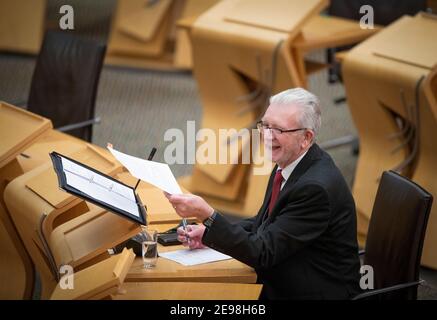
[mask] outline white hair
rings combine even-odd
[[[311,129],[314,131],[314,135],[317,136],[318,133],[321,126],[321,114],[320,103],[319,99],[315,95],[308,91],[302,88],[293,88],[281,92],[275,95],[270,98],[270,104],[281,105],[294,105],[300,108],[299,118],[298,120],[301,126],[305,128]]]

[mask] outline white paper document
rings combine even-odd
[[[195,250],[185,249],[179,250],[161,253],[159,253],[159,256],[179,263],[185,266],[190,266],[207,263],[224,260],[231,259],[233,258],[210,248],[205,248],[203,249],[193,249]]]
[[[67,184],[72,187],[84,193],[97,200],[123,210],[135,216],[139,217],[139,210],[133,190],[122,184],[102,176],[67,159],[62,158],[62,162]]]
[[[112,148],[108,147],[108,149],[117,160],[135,177],[151,184],[171,194],[183,194],[168,164],[145,160],[122,153]]]

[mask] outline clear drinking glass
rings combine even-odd
[[[152,268],[156,266],[158,249],[157,251],[157,238],[158,234],[157,230],[155,230],[147,228],[143,228],[142,231],[142,235],[143,239],[142,244],[142,255],[144,266],[144,268]]]

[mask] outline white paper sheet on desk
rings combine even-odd
[[[183,194],[168,164],[145,160],[122,153],[112,148],[108,147],[108,149],[119,162],[135,177],[151,184],[171,194]]]
[[[224,260],[230,259],[233,257],[228,256],[210,248],[205,248],[203,249],[193,249],[195,250],[185,249],[179,250],[161,253],[159,253],[159,257],[160,256],[179,263],[185,266],[190,266],[207,263]]]

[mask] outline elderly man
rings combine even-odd
[[[342,175],[329,155],[314,142],[321,125],[321,113],[318,98],[304,89],[296,88],[279,93],[271,98],[269,107],[257,126],[263,136],[265,145],[271,149],[272,160],[277,164],[272,172],[261,208],[256,216],[233,224],[210,206],[200,197],[193,195],[166,195],[180,217],[195,217],[204,223],[199,226],[189,226],[187,234],[179,228],[179,240],[194,249],[205,245],[235,258],[253,267],[258,274],[258,282],[264,284],[261,298],[272,299],[347,299],[359,293],[359,263],[356,233],[356,218],[354,201]]]

